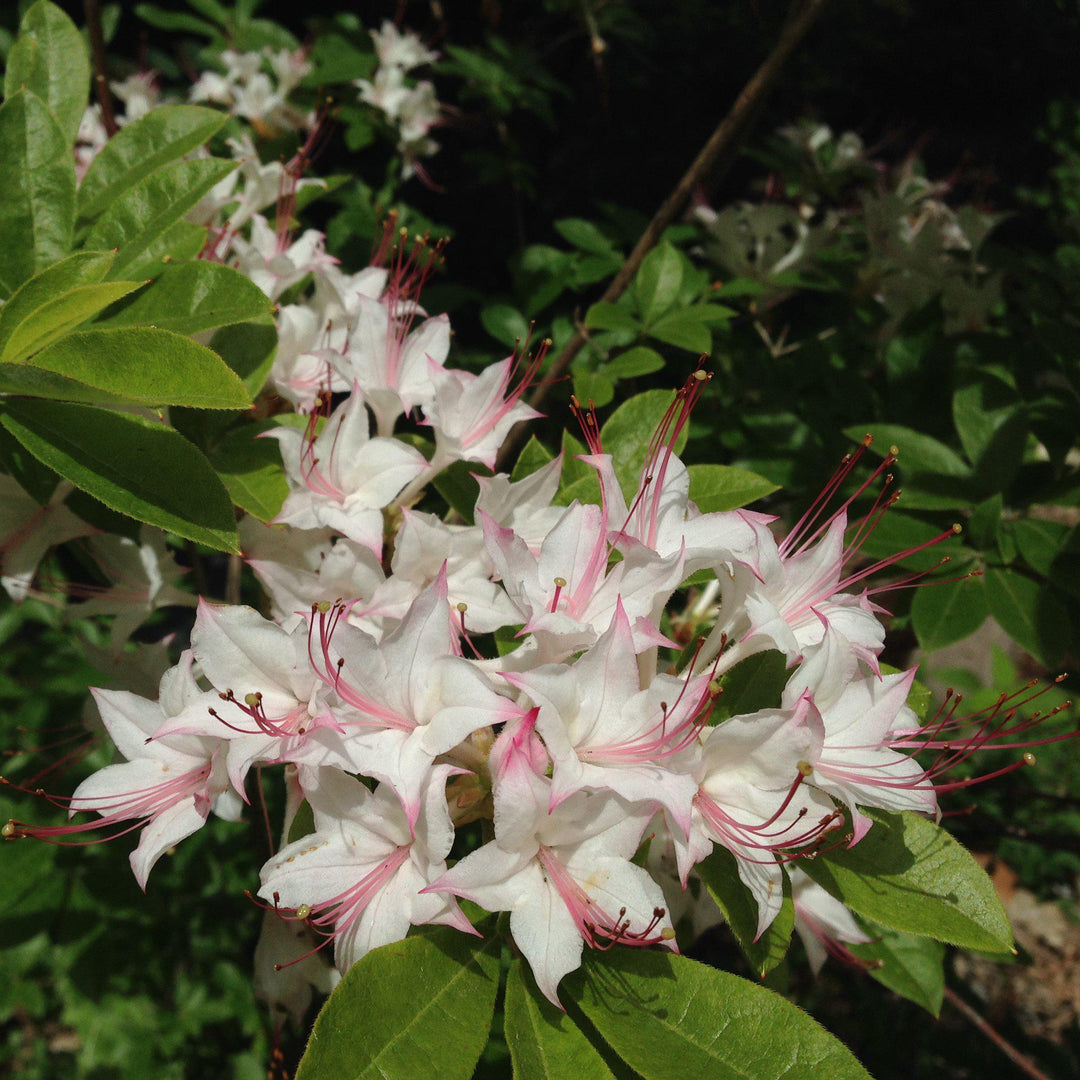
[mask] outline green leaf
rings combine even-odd
[[[573,377],[573,384],[574,394],[579,401],[588,403],[591,407],[602,408],[608,404],[614,399],[615,391],[614,383],[605,372],[575,371]]]
[[[88,385],[79,381],[36,368],[30,364],[1,364],[0,369],[0,394],[94,404],[131,405],[122,395]]]
[[[712,351],[712,334],[704,323],[690,315],[688,309],[681,309],[670,312],[648,326],[645,332],[651,337],[694,353],[706,354]]]
[[[277,332],[272,317],[267,316],[260,320],[222,327],[213,336],[209,345],[241,379],[252,398],[261,390],[272,367],[278,343]]]
[[[317,1016],[307,1048],[296,1073],[296,1080],[412,1080],[437,1074],[440,1080],[469,1080],[482,1051],[491,1025],[499,979],[500,938],[493,935],[479,942],[452,928],[439,927],[369,952],[350,969]]]
[[[525,342],[530,335],[530,327],[524,316],[515,308],[507,304],[495,304],[483,309],[479,315],[484,328],[494,339],[513,349],[519,342]]]
[[[80,219],[91,219],[103,212],[123,193],[144,177],[206,143],[228,120],[228,113],[189,104],[158,107],[124,127],[107,142],[91,163],[79,187],[77,198],[77,212]]]
[[[641,327],[639,321],[627,307],[607,302],[599,302],[590,306],[586,313],[585,320],[585,327],[593,329],[637,332]]]
[[[178,405],[214,409],[243,409],[251,406],[251,400],[238,376],[211,350],[181,335],[164,330],[131,327],[127,328],[83,331],[70,334],[34,355],[26,364],[119,396],[130,402],[146,405]]]
[[[722,1080],[870,1080],[866,1072],[842,1043],[790,1002],[760,985],[668,952],[618,948],[602,953],[586,950],[582,969],[566,980],[567,991],[614,1051],[646,1080],[685,1080],[696,1077]]]
[[[1069,527],[1062,523],[1033,518],[1022,518],[1011,523],[1013,535],[1020,553],[1029,566],[1038,573],[1047,577],[1052,574],[1055,561],[1065,548]],[[0,330],[2,330],[2,314],[0,314]]]
[[[615,1080],[597,1051],[568,1015],[555,1007],[540,993],[521,959],[514,959],[507,975],[505,1003],[505,1034],[516,1080]]]
[[[987,569],[984,580],[990,612],[999,624],[1014,640],[1048,667],[1057,667],[1062,661],[1069,618],[1068,612],[1051,589],[1016,571],[992,567]]]
[[[622,353],[605,364],[603,370],[612,379],[628,379],[653,373],[662,369],[665,363],[663,357],[655,350],[646,346],[637,346]]]
[[[105,282],[96,284],[84,285],[55,296],[31,313],[14,328],[0,354],[0,364],[18,363],[61,338],[94,316],[112,303],[139,287],[140,282]]]
[[[217,549],[239,553],[232,502],[205,457],[183,437],[167,426],[135,416],[76,404],[39,401],[7,401],[0,422],[34,456],[74,484],[114,510]]]
[[[876,438],[869,451],[882,458],[893,444],[900,450],[897,466],[901,475],[902,489],[902,505],[906,510],[921,509],[950,509],[972,505],[972,471],[955,451],[931,436],[900,425],[871,423],[847,428],[844,433],[859,442],[868,431]]]
[[[889,928],[972,949],[995,953],[1012,953],[1011,925],[988,875],[950,834],[929,820],[909,811],[901,814],[867,810],[875,824],[857,846],[832,850],[798,862],[809,876],[856,913]]]
[[[197,258],[204,247],[207,229],[185,220],[178,220],[171,225],[141,254],[136,256],[125,269],[125,276],[132,278],[152,279],[169,263],[189,261]]]
[[[716,702],[711,719],[711,723],[718,723],[731,717],[779,707],[782,693],[789,677],[785,655],[773,649],[752,655],[739,663],[720,679],[723,690]]]
[[[212,23],[184,12],[169,11],[152,4],[144,3],[135,5],[135,12],[138,17],[158,29],[199,34],[211,38],[217,37],[220,32]]]
[[[943,999],[945,946],[933,939],[906,934],[871,925],[867,928],[873,942],[865,944],[853,944],[847,946],[856,957],[872,962],[866,973],[897,994],[920,1005],[935,1017],[939,1016]]]
[[[118,275],[150,258],[161,257],[163,237],[212,187],[236,168],[238,163],[210,158],[179,162],[144,177],[120,195],[93,227],[85,243],[86,248],[103,249],[119,248],[111,274]]]
[[[469,524],[473,523],[476,501],[479,494],[479,486],[473,474],[488,476],[492,475],[490,470],[476,462],[458,461],[440,472],[432,481],[432,485],[453,509]]]
[[[164,266],[155,276],[153,282],[127,305],[98,322],[99,327],[151,326],[189,335],[272,315],[274,305],[249,278],[229,266],[202,260]]]
[[[688,466],[690,481],[690,498],[703,513],[734,510],[745,506],[779,489],[778,485],[751,471],[731,466],[700,464]]]
[[[971,514],[967,526],[967,533],[974,547],[984,550],[994,547],[996,534],[1001,521],[1004,504],[1003,495],[999,492],[978,505]]]
[[[650,442],[664,416],[674,401],[674,393],[664,390],[651,390],[632,397],[617,408],[600,430],[604,450],[611,455],[616,476],[628,500],[632,499],[637,490],[641,470],[644,465]],[[684,426],[675,442],[674,453],[681,453],[688,434],[688,427]]]
[[[0,233],[0,289],[3,299],[12,294],[26,279],[65,256],[71,247],[74,216],[75,181],[74,160],[64,134],[44,103],[32,93],[21,91],[6,100],[0,108]]]
[[[646,255],[634,279],[634,292],[642,321],[648,326],[669,310],[676,300],[682,285],[684,273],[684,257],[667,241],[661,243]]]
[[[716,845],[711,855],[696,865],[695,871],[723,913],[728,924],[752,967],[759,975],[764,976],[781,962],[787,953],[794,924],[794,910],[790,881],[784,875],[784,899],[780,912],[759,938],[755,939],[758,922],[758,907],[755,899],[739,877],[735,857],[723,847]]]
[[[15,329],[19,325],[35,311],[58,295],[79,287],[100,282],[108,271],[114,258],[112,253],[87,251],[75,253],[47,268],[25,282],[0,309],[0,348],[2,348]]]
[[[91,72],[87,51],[80,33],[70,18],[56,5],[45,0],[40,0],[27,10],[20,24],[18,36],[8,56],[4,80],[4,96],[10,98],[22,87],[34,94],[51,110],[66,140],[69,149],[73,146],[88,99]]]
[[[614,246],[611,240],[594,224],[581,218],[566,218],[554,222],[554,227],[564,239],[579,249],[595,254],[605,255],[611,252]]]
[[[516,482],[535,472],[553,460],[554,456],[533,434],[522,450],[513,468],[511,475],[511,481]]]
[[[928,653],[966,638],[981,626],[989,614],[986,591],[981,578],[972,576],[953,580],[936,581],[932,578],[925,579],[915,593],[911,608],[912,624],[921,647]]]
[[[261,432],[277,426],[273,421],[258,424],[246,424],[226,435],[207,456],[229,493],[234,503],[263,522],[268,522],[278,515],[289,490],[283,467],[277,439],[255,437]]]

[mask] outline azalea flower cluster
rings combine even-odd
[[[510,932],[552,1002],[562,977],[579,965],[584,947],[675,945],[674,921],[695,866],[719,847],[728,851],[757,905],[759,935],[777,917],[790,864],[827,844],[857,844],[872,825],[864,807],[937,813],[938,775],[994,737],[1024,729],[1005,708],[967,733],[955,706],[924,727],[906,703],[915,672],[884,673],[877,664],[885,634],[863,570],[850,566],[886,497],[861,524],[848,528],[849,498],[831,513],[824,507],[851,473],[862,451],[849,456],[814,508],[779,542],[766,515],[744,510],[702,514],[689,497],[690,476],[674,449],[709,379],[700,369],[688,378],[659,424],[632,489],[625,493],[592,411],[577,406],[600,502],[558,505],[561,456],[523,477],[480,477],[474,524],[454,523],[415,508],[431,481],[460,461],[491,467],[510,427],[537,414],[521,399],[544,356],[524,349],[477,374],[448,367],[449,321],[424,313],[419,292],[438,252],[389,229],[371,267],[348,276],[327,258],[241,263],[272,297],[293,277],[313,279],[310,301],[280,310],[283,345],[272,384],[301,414],[265,433],[279,445],[290,492],[273,523],[242,522],[245,555],[269,594],[271,618],[247,607],[200,603],[188,650],[162,675],[157,700],[124,689],[93,692],[105,728],[123,759],[85,779],[65,805],[97,818],[52,827],[10,821],[4,835],[59,840],[93,830],[142,831],[130,862],[141,887],[162,855],[216,816],[234,821],[261,788],[250,772],[281,765],[288,796],[282,848],[264,865],[258,894],[268,913],[260,969],[282,977],[263,993],[295,1016],[312,987],[328,984],[319,948],[331,942],[339,971],[419,924],[441,923],[476,934],[458,899],[510,914]],[[771,649],[784,655],[791,674],[775,707],[723,717],[724,677],[749,657]],[[681,666],[667,662],[671,613],[689,576],[713,578],[693,607],[709,627]],[[800,920],[833,940],[862,934],[842,908],[801,885]],[[484,843],[453,861],[456,829],[483,821]],[[160,570],[139,593],[144,611],[170,599]],[[288,842],[301,802],[311,808],[314,831]],[[303,352],[288,340],[305,321],[321,348]],[[412,420],[432,435],[423,454],[404,427]],[[915,762],[920,748],[940,751],[930,768]],[[857,494],[890,466],[890,454]],[[647,866],[635,859],[648,839]]]

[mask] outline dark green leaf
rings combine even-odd
[[[505,304],[496,304],[482,309],[480,317],[485,330],[494,338],[504,345],[514,348],[517,343],[526,341],[529,336],[530,328],[524,316],[512,306]]]
[[[842,1043],[786,999],[750,981],[662,951],[617,948],[604,953],[587,950],[582,970],[566,979],[567,992],[617,1054],[647,1080],[685,1080],[698,1077],[719,1080],[867,1080],[868,1075]]]
[[[168,11],[153,4],[144,3],[135,6],[135,12],[138,17],[158,29],[196,34],[212,38],[221,32],[211,23],[185,12]]]
[[[252,398],[261,390],[272,367],[277,347],[277,333],[271,317],[262,320],[223,327],[216,332],[210,342],[211,347],[242,380]]]
[[[784,901],[779,913],[762,935],[756,939],[758,920],[757,902],[739,877],[735,857],[728,851],[717,844],[710,856],[695,866],[695,871],[723,913],[726,920],[753,969],[763,977],[781,962],[787,953],[794,924],[794,908],[791,896],[791,886],[786,874],[784,880]]]
[[[27,280],[0,309],[0,350],[4,347],[15,328],[42,306],[57,296],[82,286],[100,282],[108,271],[113,259],[112,253],[96,252],[78,252],[56,263]]]
[[[594,224],[586,220],[578,218],[569,218],[555,221],[554,226],[561,236],[576,247],[595,254],[605,255],[611,252],[613,248],[612,241]]]
[[[74,160],[65,136],[45,104],[32,93],[21,91],[6,100],[0,108],[0,211],[0,298],[7,298],[28,278],[66,255],[71,247],[74,216],[75,183]]]
[[[22,87],[36,95],[51,110],[70,148],[74,143],[87,104],[91,71],[86,49],[81,35],[73,22],[60,8],[47,0],[39,0],[23,15],[17,38],[8,56],[4,80],[4,96],[10,98]]]
[[[117,511],[217,549],[239,553],[232,502],[205,457],[177,432],[160,423],[84,405],[39,401],[13,401],[6,403],[0,421],[27,450],[66,479]]]
[[[785,656],[776,650],[768,650],[751,656],[737,664],[720,679],[723,690],[714,707],[711,722],[718,723],[731,717],[779,707],[783,689],[789,678]]]
[[[973,576],[937,581],[932,578],[925,579],[915,593],[911,608],[912,624],[921,646],[925,651],[930,652],[966,638],[981,626],[989,614],[986,590],[980,577]]]
[[[977,950],[996,953],[1012,953],[1012,928],[990,879],[969,853],[945,830],[915,813],[900,814],[869,810],[875,824],[857,846],[829,851],[798,862],[810,877],[856,913],[889,928]]]
[[[505,1004],[505,1033],[516,1080],[613,1080],[612,1074],[597,1051],[567,1014],[558,1009],[539,993],[531,976],[520,959],[515,959],[511,964],[507,977]]]
[[[163,237],[211,188],[236,168],[238,163],[210,158],[186,161],[162,168],[140,180],[125,191],[113,202],[94,226],[86,241],[86,248],[101,249],[119,248],[111,275],[117,276],[130,271],[133,276],[145,261],[169,253],[162,250]]]
[[[139,287],[139,282],[103,282],[97,284],[83,285],[55,296],[32,312],[13,329],[0,354],[0,364],[18,363],[61,338],[131,291]]]
[[[1000,492],[976,506],[968,521],[967,533],[973,545],[978,548],[985,550],[993,547],[997,531],[1001,520],[1004,502]]]
[[[214,409],[242,409],[251,406],[251,400],[238,377],[214,352],[184,336],[164,330],[131,327],[127,328],[83,331],[71,334],[32,356],[26,365],[75,380],[138,404],[149,405],[165,404]]]
[[[192,105],[174,105],[158,107],[124,127],[107,142],[91,163],[79,187],[77,198],[77,214],[82,219],[91,219],[103,212],[123,193],[144,177],[206,143],[228,121],[228,114],[221,111]]]
[[[735,467],[705,464],[688,466],[690,480],[690,498],[703,513],[734,510],[745,506],[777,490],[780,486],[751,471]]]
[[[276,426],[271,422],[260,424],[247,424],[228,434],[209,454],[210,461],[235,503],[261,521],[268,522],[278,514],[289,490],[285,476],[278,444],[275,439],[257,438],[257,433]]]
[[[897,994],[916,1003],[936,1017],[940,1014],[943,998],[945,945],[930,938],[901,933],[871,925],[867,929],[874,940],[867,944],[856,944],[847,946],[856,957],[870,962],[867,972],[873,978]]]
[[[645,256],[634,280],[634,291],[642,321],[649,326],[670,309],[679,293],[684,276],[684,258],[669,242],[663,242]]]
[[[403,941],[374,950],[353,965],[318,1015],[295,1080],[410,1080],[438,1074],[439,1080],[469,1080],[482,1051],[491,1025],[499,979],[500,938],[491,935],[481,942],[448,927],[420,932]]]
[[[474,462],[458,461],[438,474],[431,483],[448,503],[468,524],[472,524],[476,501],[479,494],[479,487],[473,475],[490,476],[492,472],[481,464]]]
[[[129,303],[96,324],[105,327],[150,326],[192,335],[203,331],[272,315],[273,304],[249,278],[229,266],[202,260],[165,266],[155,276],[153,282]]]
[[[125,276],[132,278],[149,279],[157,275],[163,267],[171,263],[196,259],[204,247],[207,229],[185,220],[178,220],[166,228],[163,233],[125,268]]]
[[[1048,667],[1056,667],[1061,664],[1067,637],[1064,629],[1069,626],[1068,612],[1051,589],[1016,571],[991,567],[985,573],[985,589],[990,612],[999,624],[1014,640]]]
[[[1043,576],[1050,576],[1056,560],[1065,547],[1066,539],[1069,534],[1069,527],[1063,523],[1031,518],[1022,518],[1011,523],[1013,536],[1020,553],[1030,567]],[[0,316],[0,329],[2,329],[2,316]]]

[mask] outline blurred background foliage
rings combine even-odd
[[[380,214],[395,207],[403,224],[450,238],[445,269],[425,295],[429,309],[452,314],[457,362],[482,368],[535,328],[559,352],[579,329],[587,338],[566,379],[549,386],[540,438],[557,443],[571,390],[604,413],[633,392],[679,384],[704,352],[716,377],[690,431],[686,459],[745,466],[781,486],[760,508],[795,517],[864,432],[875,434],[875,451],[898,445],[900,500],[867,539],[862,552],[876,559],[916,547],[958,521],[961,537],[900,559],[895,575],[935,584],[879,596],[893,614],[889,663],[924,662],[921,677],[938,691],[955,686],[975,708],[1031,678],[1076,665],[1080,644],[1080,104],[1074,74],[1080,15],[1066,0],[1010,4],[833,1],[784,71],[736,159],[708,179],[615,304],[595,303],[650,219],[780,33],[787,6],[774,0],[728,5],[709,0],[495,0],[363,5],[354,12],[314,0],[281,16],[250,1],[188,0],[188,4],[103,4],[112,78],[148,68],[179,95],[221,48],[308,47],[315,65],[300,94],[330,110],[337,127],[314,170],[334,182],[304,213],[348,269],[367,263]],[[12,844],[0,875],[0,1075],[45,1078],[265,1077],[270,1031],[250,990],[250,957],[261,915],[242,893],[256,880],[262,823],[221,824],[187,842],[141,897],[127,870],[124,844],[75,848]],[[92,662],[108,631],[97,618],[67,619],[47,598],[0,604],[0,682],[7,777],[65,792],[99,760],[85,757],[86,688],[111,677]],[[957,837],[1016,876],[1009,887],[1061,912],[1066,936],[1043,957],[1027,947],[1014,966],[1056,962],[1080,1001],[1075,893],[1080,861],[1080,762],[1071,741],[1042,748],[1039,765],[952,801]],[[855,973],[830,965],[817,983],[793,962],[789,990],[847,1041],[876,1077],[1022,1075],[948,1008],[939,1022]],[[431,75],[446,110],[425,178],[402,179],[401,160],[349,83],[374,67],[369,30],[396,13],[441,54]],[[969,966],[955,965],[949,983],[1053,1076],[1080,1076],[1076,1020],[1026,1019]],[[186,632],[186,615],[163,610],[139,631],[144,641]],[[725,937],[709,935],[697,955],[736,969],[742,961]],[[7,50],[25,3],[0,11],[0,49]],[[269,131],[259,152],[268,161],[294,149]],[[220,593],[225,566],[208,554],[206,591]],[[59,557],[48,570],[55,580],[92,573]],[[497,1053],[479,1066],[486,1077],[506,1071]],[[1072,678],[1039,704],[1048,708],[1066,699]],[[293,1032],[281,1050],[294,1062],[303,1038]],[[82,4],[62,4],[80,24]]]

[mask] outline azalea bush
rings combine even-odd
[[[527,245],[515,254],[505,291],[454,290],[454,245],[410,203],[410,186],[437,187],[438,124],[471,105],[500,116],[548,114],[559,83],[493,37],[484,51],[424,40],[400,21],[370,26],[340,15],[303,45],[248,4],[139,9],[148,26],[190,36],[186,68],[134,69],[90,99],[91,51],[72,19],[48,0],[28,6],[7,51],[1,120],[0,461],[4,500],[0,630],[29,689],[0,684],[14,706],[4,793],[2,931],[20,985],[37,986],[52,930],[61,1021],[80,1035],[78,1076],[105,1069],[177,1075],[416,1076],[866,1077],[854,1054],[783,995],[789,951],[817,972],[830,956],[938,1014],[946,944],[1009,958],[1013,932],[989,877],[942,824],[952,796],[1072,750],[1057,674],[1022,678],[982,702],[928,689],[886,628],[931,647],[964,638],[990,614],[1047,665],[1074,652],[1074,631],[1061,601],[1071,535],[1022,512],[1072,493],[1076,463],[1040,380],[960,356],[949,430],[914,430],[881,406],[895,373],[924,372],[905,344],[912,319],[935,318],[935,341],[987,342],[1006,298],[984,245],[994,217],[951,204],[915,163],[879,170],[857,139],[810,127],[785,129],[760,151],[785,183],[783,199],[696,210],[628,263],[636,228],[622,215],[555,222],[565,246]],[[828,370],[850,352],[844,383],[884,358],[889,377],[829,432],[816,430],[781,363],[789,353]],[[821,293],[841,310],[856,282],[872,281],[853,316],[803,315],[797,340],[777,331],[775,309]],[[102,981],[101,958],[165,937],[138,989]],[[703,932],[722,923],[739,944],[750,979],[688,957]],[[380,163],[378,180],[317,173],[337,137]],[[66,1048],[12,1036],[12,1058],[41,1069]],[[53,1002],[43,990],[16,1014],[24,1030],[56,1022]],[[97,1032],[106,1014],[147,1033],[140,1041]],[[755,353],[776,360],[765,389],[744,371]],[[631,266],[625,283],[598,300],[594,287]],[[459,104],[440,104],[436,65]],[[130,860],[131,880],[115,875],[115,848]],[[634,28],[592,25],[593,42]]]

